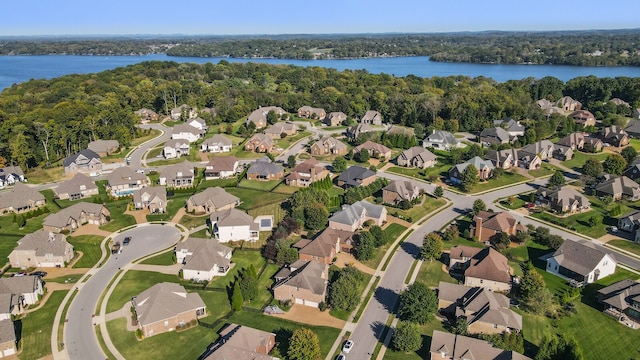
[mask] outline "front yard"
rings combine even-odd
[[[388,214],[395,216],[401,219],[411,219],[412,222],[415,222],[436,209],[444,205],[447,202],[443,199],[439,198],[434,198],[430,196],[424,196],[424,201],[420,204],[418,204],[407,210],[403,210],[398,208],[386,206]]]
[[[83,235],[79,236],[71,236],[67,237],[67,241],[74,246],[74,250],[82,252],[82,256],[73,266],[73,268],[91,268],[97,263],[102,255],[100,245],[104,237],[96,235]]]
[[[23,350],[19,357],[22,359],[39,359],[51,354],[51,337],[54,319],[57,310],[66,295],[67,291],[55,291],[50,294],[44,306],[36,311],[28,314],[18,321],[16,328],[21,329],[21,333],[16,335],[19,340],[21,335],[20,345]]]
[[[473,194],[490,190],[522,182],[528,180],[526,177],[516,173],[506,172],[496,179],[488,179],[490,180],[480,182],[473,187],[468,193]]]
[[[570,168],[574,170],[581,171],[584,165],[588,159],[593,158],[597,159],[599,161],[604,161],[608,154],[603,152],[599,153],[591,154],[593,153],[587,153],[576,151],[572,159],[567,161],[563,161],[562,163],[565,167]]]

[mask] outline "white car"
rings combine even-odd
[[[351,340],[347,340],[344,345],[342,349],[342,352],[347,353],[349,353],[352,348],[353,348],[354,344],[355,343]]]

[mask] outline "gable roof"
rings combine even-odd
[[[530,358],[518,353],[493,347],[492,343],[482,340],[470,337],[434,330],[431,341],[430,352],[436,354],[439,359],[441,353],[445,353],[447,359],[482,360],[531,360]]]
[[[585,137],[584,133],[578,132],[574,132],[560,139],[556,142],[556,144],[570,147],[574,148],[578,146],[579,143],[584,141],[586,136]]]
[[[68,157],[63,161],[63,167],[67,167],[73,163],[75,163],[79,157],[83,157],[88,159],[88,161],[90,161],[94,159],[96,159],[100,160],[100,156],[95,152],[89,149],[85,149]]]
[[[284,171],[284,168],[278,164],[273,163],[269,160],[270,161],[266,161],[259,159],[252,163],[247,171],[247,174],[256,174],[260,176],[267,176],[280,173]]]
[[[187,270],[206,271],[210,271],[214,266],[223,267],[229,266],[231,262],[226,256],[229,256],[232,252],[231,248],[220,244],[217,240],[189,237],[186,241],[176,244],[176,252],[180,252],[184,248],[193,255],[189,255],[185,258],[185,262],[183,269]]]
[[[84,202],[80,202],[63,209],[56,213],[48,215],[43,222],[43,226],[60,227],[68,226],[70,218],[79,222],[82,213],[91,214],[100,214],[105,206],[103,204],[99,204]]]
[[[204,130],[199,129],[188,124],[178,124],[173,127],[172,134],[188,133],[199,136],[206,133],[206,131]]]
[[[364,200],[360,200],[351,205],[342,206],[343,208],[332,215],[329,219],[330,222],[335,222],[349,225],[350,226],[359,221],[364,213],[368,217],[375,218],[379,218],[384,210],[384,206],[370,203]]]
[[[400,198],[410,200],[412,194],[416,193],[419,189],[417,185],[411,181],[407,180],[392,180],[388,185],[383,188],[383,192],[384,191],[392,192],[398,194]]]
[[[45,201],[45,197],[39,192],[34,188],[30,187],[25,184],[21,182],[17,182],[9,192],[4,192],[0,193],[0,208],[7,208],[11,207],[15,209],[21,208],[27,206],[31,202]]]
[[[368,121],[378,121],[376,120],[382,121],[382,115],[377,111],[373,110],[369,110],[362,116],[361,121],[361,122]]]
[[[493,162],[495,166],[500,166],[511,157],[511,160],[514,162],[519,159],[518,154],[518,150],[514,148],[509,149],[497,150],[490,149],[486,153],[484,158]]]
[[[338,176],[337,180],[345,183],[350,186],[360,186],[361,180],[369,178],[376,175],[374,172],[368,169],[356,165],[348,168]]]
[[[96,141],[89,142],[87,146],[88,149],[93,151],[97,153],[100,152],[105,152],[105,153],[111,150],[120,146],[119,142],[116,140],[94,140]]]
[[[506,118],[508,119],[498,120],[494,120],[493,123],[494,125],[502,127],[506,129],[507,131],[512,132],[524,132],[526,127],[519,122],[511,118]]]
[[[183,177],[194,176],[194,170],[195,164],[188,161],[184,161],[179,163],[169,165],[164,168],[160,173],[160,178],[166,178],[170,180],[175,179],[179,177]]]
[[[44,256],[47,254],[53,254],[53,256],[61,256],[65,255],[67,249],[70,245],[66,240],[66,236],[62,234],[56,234],[43,230],[38,230],[38,231],[28,234],[18,240],[17,245],[14,250],[26,251],[35,250],[36,256]]]
[[[277,122],[268,128],[264,130],[264,134],[268,134],[279,135],[286,132],[291,132],[299,130],[296,124],[288,122]]]
[[[97,185],[87,175],[80,173],[76,173],[72,178],[61,183],[53,190],[56,195],[63,194],[76,194],[82,191],[89,191],[98,189]]]
[[[188,140],[182,139],[170,139],[165,142],[164,147],[168,147],[176,149],[181,148],[190,148],[190,144]]]
[[[353,237],[354,233],[349,231],[340,230],[331,228],[326,228],[322,232],[311,241],[303,239],[292,246],[299,248],[299,253],[314,256],[325,258],[332,255],[332,248],[335,248],[337,242],[346,242]]]
[[[590,206],[589,200],[582,194],[576,190],[566,185],[554,190],[543,187],[540,187],[536,193],[546,198],[551,203],[562,208],[568,207],[574,202],[578,202],[582,206]]]
[[[329,136],[324,136],[313,144],[312,146],[318,144],[318,146],[327,147],[330,149],[340,150],[342,149],[346,149],[347,145],[341,141],[333,137]]]
[[[202,144],[202,145],[211,146],[215,145],[222,146],[231,146],[232,144],[232,140],[227,137],[221,134],[216,134],[209,138],[204,140]]]
[[[187,293],[184,287],[175,283],[163,282],[155,285],[149,288],[138,295],[132,301],[139,323],[143,326],[170,318],[182,313],[206,307],[198,293]]]
[[[228,209],[219,211],[215,211],[210,214],[210,219],[212,223],[216,222],[218,227],[233,226],[250,226],[250,227],[254,224],[254,220],[251,216],[246,213],[235,208]]]
[[[109,174],[107,176],[108,185],[112,187],[115,186],[128,184],[134,181],[134,182],[141,181],[145,181],[147,178],[145,174],[138,173],[134,171],[131,167],[127,166],[123,166],[115,169]]]
[[[151,202],[155,197],[163,203],[161,204],[167,204],[166,193],[166,186],[154,186],[152,187],[147,187],[140,189],[135,190],[133,194],[133,203],[141,203],[143,200],[143,196],[148,196]]]
[[[268,349],[274,345],[269,343],[271,338],[276,336],[275,334],[245,326],[232,323],[219,332],[220,338],[218,341],[218,346],[213,348],[213,353],[201,360],[270,360],[274,358],[266,354],[256,352],[257,348]]]
[[[281,116],[287,112],[280,107],[272,106],[267,106],[265,107],[261,107],[255,110],[248,116],[247,121],[248,122],[250,121],[257,125],[261,122],[266,123],[266,116],[270,111],[274,111],[277,115]]]
[[[410,160],[417,157],[421,159],[424,162],[433,161],[437,160],[437,156],[425,148],[418,146],[414,146],[402,152],[399,156],[405,159]]]
[[[294,271],[286,278],[275,284],[274,283],[273,289],[285,285],[309,290],[312,294],[319,295],[325,294],[328,281],[326,277],[327,268],[327,264],[312,261],[308,261],[302,266]]]
[[[386,134],[391,135],[402,135],[410,137],[412,137],[415,135],[415,131],[413,128],[395,125],[391,125],[386,132]]]
[[[464,162],[465,163],[455,165],[452,169],[455,168],[461,175],[468,165],[473,164],[475,168],[479,171],[481,171],[486,168],[492,170],[495,168],[493,164],[490,160],[485,160],[479,157],[480,156],[475,156],[475,157]]]
[[[459,143],[459,139],[458,141],[453,134],[447,131],[439,130],[434,130],[433,133],[428,136],[425,140],[425,141],[430,142],[435,142],[447,144],[455,146]]]
[[[512,215],[507,212],[493,212],[481,211],[473,217],[474,223],[477,218],[482,218],[482,227],[484,228],[496,230],[501,232],[505,232],[510,229],[517,225],[517,221]]]
[[[483,279],[506,283],[511,283],[511,278],[510,269],[507,258],[497,251],[490,247],[486,247],[472,257],[469,268],[466,269],[464,273],[465,277],[469,276],[474,278]]]
[[[40,277],[35,275],[27,275],[24,276],[0,278],[0,294],[4,293],[19,294],[33,293],[35,291],[41,286],[42,281]]]
[[[222,188],[218,186],[207,188],[201,192],[193,195],[188,199],[193,205],[197,206],[202,205],[210,201],[216,208],[220,208],[232,204],[236,203],[241,199],[227,192]]]
[[[16,176],[17,177],[24,176],[24,174],[20,166],[6,166],[4,167],[0,167],[0,180],[4,180],[7,176],[12,175]]]
[[[310,158],[298,164],[291,169],[291,173],[302,173],[309,174],[313,172],[318,173],[326,169],[322,166],[318,164],[320,163],[314,158]]]
[[[599,263],[607,254],[599,250],[575,241],[565,240],[561,246],[552,254],[552,258],[561,266],[581,275],[586,276],[595,269]],[[612,260],[615,261],[612,256]]]
[[[207,170],[224,171],[235,171],[238,160],[235,156],[215,156],[207,163],[205,167]]]
[[[5,319],[0,321],[0,344],[11,343],[15,345],[16,338],[14,324],[11,319]]]
[[[625,176],[611,176],[609,179],[602,182],[596,186],[596,190],[613,196],[613,195],[622,194],[631,197],[635,197],[640,195],[640,185],[631,179]]]
[[[504,128],[500,127],[494,127],[490,128],[484,128],[480,134],[480,137],[491,137],[496,138],[502,142],[507,142],[511,139],[509,134]]]
[[[377,152],[383,154],[390,153],[391,149],[381,144],[379,144],[369,140],[362,144],[355,147],[353,150],[354,153],[359,153],[362,149],[366,149],[371,152]]]

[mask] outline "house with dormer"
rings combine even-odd
[[[376,173],[366,168],[359,166],[355,165],[348,168],[337,177],[337,185],[346,189],[352,187],[366,186],[372,183],[376,180]]]
[[[259,153],[264,153],[271,152],[274,147],[274,140],[270,136],[263,134],[255,134],[246,142],[245,146],[245,150],[254,152]]]
[[[292,246],[298,250],[300,260],[317,262],[329,265],[332,264],[338,253],[342,252],[347,254],[351,253],[356,244],[356,240],[357,236],[354,232],[346,230],[342,230],[329,227],[324,230],[312,240],[306,239],[301,239]]]
[[[8,212],[13,212],[17,214],[23,213],[38,209],[46,204],[46,198],[34,188],[28,186],[21,182],[15,184],[11,190],[0,193],[0,214],[4,214]]]
[[[219,179],[224,178],[236,176],[239,170],[239,166],[238,159],[234,156],[216,156],[209,161],[205,166],[204,174],[205,180]]]
[[[186,202],[187,210],[189,213],[202,214],[207,214],[215,211],[219,211],[232,208],[240,204],[240,198],[228,193],[222,188],[217,186],[218,187],[210,187],[201,192],[192,195]]]
[[[414,167],[421,168],[423,169],[435,166],[437,162],[437,157],[432,153],[428,150],[422,147],[414,146],[402,152],[396,159],[396,161],[399,166]]]
[[[22,237],[17,243],[17,245],[9,255],[9,261],[12,267],[22,269],[40,267],[65,267],[74,257],[74,247],[66,241],[66,236],[59,233],[55,233],[45,230],[39,230]]]
[[[223,359],[246,360],[278,360],[278,358],[268,355],[276,344],[276,337],[274,333],[267,332],[242,325],[231,323],[219,332],[219,338],[206,352],[200,359],[203,360],[219,360]]]
[[[494,120],[493,123],[494,126],[498,126],[506,129],[510,136],[514,138],[517,137],[524,137],[526,127],[519,122],[511,118],[501,120]]]
[[[0,189],[1,189],[7,186],[13,185],[17,182],[26,182],[26,179],[22,170],[19,166],[6,166],[4,167],[0,167]]]
[[[156,186],[152,187],[147,187],[134,191],[133,196],[133,200],[134,208],[138,210],[143,209],[147,209],[151,213],[164,213],[166,210],[167,202],[166,191],[166,187],[162,186]]]
[[[460,184],[461,182],[462,175],[467,166],[472,165],[478,170],[478,175],[479,179],[483,180],[487,180],[492,176],[494,167],[493,163],[489,160],[485,160],[480,158],[479,156],[475,156],[475,157],[461,164],[458,164],[452,167],[449,171],[449,178],[453,183]]]
[[[175,248],[176,260],[177,264],[182,264],[182,275],[183,279],[197,282],[204,281],[211,281],[214,277],[227,275],[231,265],[232,249],[219,243],[218,241],[211,239],[189,237],[184,241],[177,244]]]
[[[511,287],[512,277],[510,266],[506,257],[491,247],[479,248],[461,245],[458,245],[450,249],[449,258],[449,271],[462,273],[464,277],[464,285],[481,287],[493,291],[510,291]]]
[[[391,149],[381,144],[376,143],[372,141],[367,141],[362,144],[357,146],[353,150],[353,154],[356,155],[360,153],[364,149],[368,150],[370,157],[382,160],[390,160],[391,156]]]
[[[63,162],[64,171],[65,175],[74,174],[78,172],[88,173],[92,173],[99,174],[102,170],[102,162],[99,155],[93,151],[88,149],[86,149],[81,151],[66,158]]]
[[[279,139],[283,138],[287,136],[293,136],[297,134],[298,130],[298,126],[291,122],[277,122],[262,132],[273,139]]]
[[[333,126],[331,127],[339,126],[347,119],[347,115],[345,113],[341,112],[331,112],[325,117],[324,122],[327,126]]]
[[[573,119],[574,122],[578,125],[583,126],[581,127],[595,126],[596,124],[596,120],[594,115],[590,112],[586,110],[577,110],[568,115],[569,118]]]
[[[507,169],[518,166],[518,150],[513,148],[509,149],[497,150],[489,149],[484,156],[485,160],[490,160],[495,166],[506,170]]]
[[[328,281],[328,266],[323,263],[311,261],[306,261],[301,259],[291,264],[288,268],[284,268],[275,275],[276,282],[273,286],[274,299],[282,301],[290,301],[294,304],[299,304],[317,309],[320,303],[326,301]]]
[[[171,188],[179,188],[192,187],[194,186],[195,168],[195,164],[188,161],[170,165],[166,167],[160,172],[159,179],[159,184]]]
[[[430,360],[532,360],[531,358],[510,350],[505,350],[497,348],[491,342],[471,337],[434,330],[431,338],[430,355]]]
[[[325,179],[330,173],[324,166],[320,166],[318,162],[315,158],[311,158],[297,165],[291,169],[291,172],[285,179],[286,184],[290,186],[306,187],[310,185],[311,183]]]
[[[382,123],[383,119],[381,114],[377,111],[373,110],[368,110],[361,118],[359,122],[362,124],[378,125],[382,125]]]
[[[421,193],[420,189],[414,182],[407,180],[393,180],[386,186],[382,190],[382,198],[384,203],[389,204],[398,205],[404,200],[411,202],[419,197]]]
[[[329,219],[329,227],[335,229],[354,232],[363,226],[366,221],[371,220],[375,225],[382,226],[387,217],[387,209],[383,206],[370,203],[364,200],[361,200],[350,205],[343,205],[342,209],[333,214]]]

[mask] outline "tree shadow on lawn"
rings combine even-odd
[[[392,312],[395,310],[396,304],[398,300],[398,293],[390,289],[386,288],[378,287],[374,293],[374,297],[388,312]]]
[[[539,351],[539,347],[536,345],[525,339],[524,340],[524,345],[523,343],[524,351],[524,355],[525,355],[533,359]]]
[[[289,340],[293,334],[293,330],[284,328],[280,328],[276,330],[275,329],[274,333],[277,340],[277,347],[280,354],[287,354],[287,352],[289,345]]]
[[[422,359],[429,359],[431,355],[430,354],[430,349],[432,338],[432,336],[424,335],[421,336],[422,340],[421,348],[417,350],[416,353]]]
[[[403,250],[414,258],[418,258],[418,256],[420,252],[420,248],[416,245],[412,243],[404,241],[400,246],[402,250]]]
[[[539,259],[543,256],[548,255],[555,251],[552,249],[543,249],[531,247],[527,247],[527,250],[529,261],[531,261],[535,267],[540,268],[538,269],[546,270],[546,261]]]

